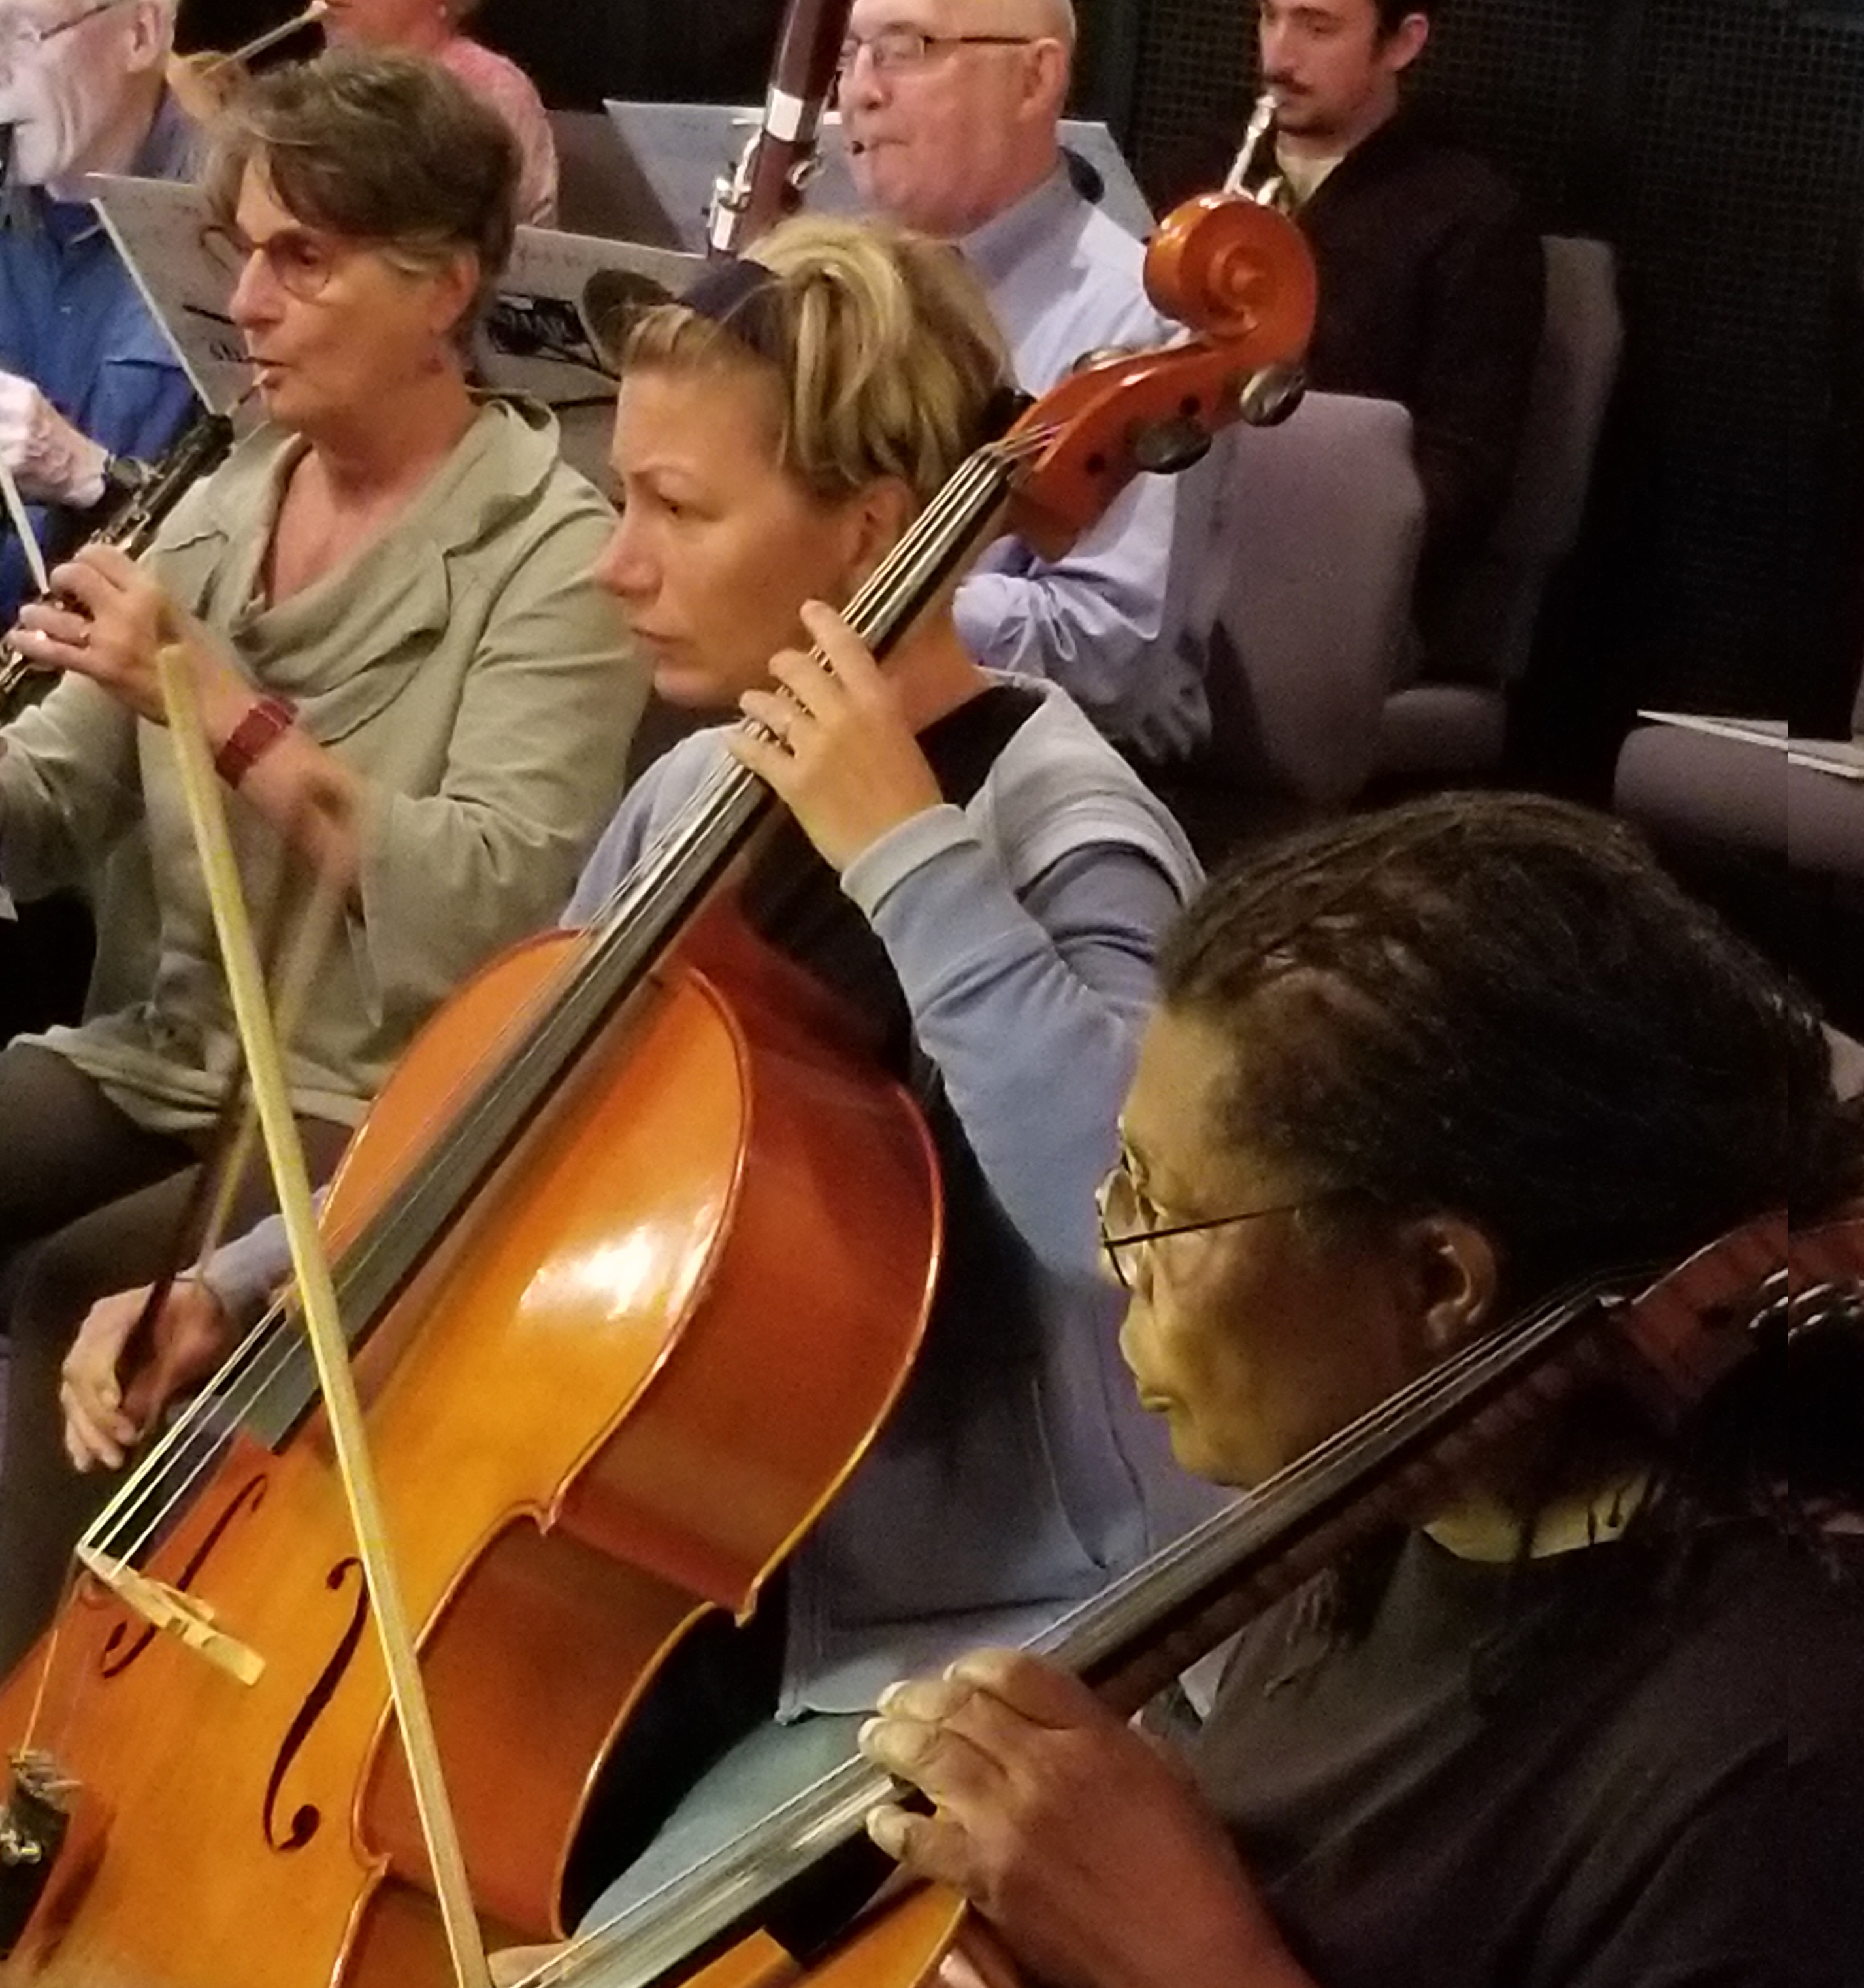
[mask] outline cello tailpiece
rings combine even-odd
[[[74,1785],[62,1777],[48,1755],[31,1753],[15,1756],[12,1784],[4,1808],[0,1808],[0,1958],[12,1953],[46,1888],[70,1825]]]

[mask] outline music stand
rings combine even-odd
[[[579,309],[584,283],[597,269],[628,269],[677,293],[699,266],[699,259],[677,252],[525,227],[518,228],[511,261],[478,336],[474,357],[482,382],[496,392],[527,395],[551,407],[559,418],[564,459],[598,482],[604,475],[614,394]],[[243,339],[228,315],[230,287],[227,271],[201,246],[201,229],[211,216],[201,189],[184,182],[100,178],[96,198],[107,228],[205,404],[225,411],[236,407],[252,378]],[[248,424],[258,418],[250,402],[239,417]]]
[[[666,223],[667,238],[694,251],[704,248],[707,215],[716,181],[731,174],[761,113],[748,106],[610,100],[605,106],[633,171],[647,184]],[[1060,124],[1061,143],[1092,167],[1103,185],[1099,204],[1109,216],[1142,241],[1150,234],[1155,219],[1119,147],[1104,122],[1069,120]],[[824,117],[817,171],[809,185],[805,205],[813,211],[857,217],[863,210],[849,171],[838,115],[831,110]]]

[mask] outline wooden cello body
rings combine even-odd
[[[465,1222],[383,1320],[360,1357],[360,1377],[475,1900],[494,1942],[555,1933],[560,1876],[592,1782],[621,1724],[680,1637],[713,1610],[740,1612],[864,1452],[911,1364],[937,1265],[938,1195],[930,1145],[911,1101],[866,1063],[799,1023],[796,1005],[755,971],[735,1001],[704,972],[673,966],[500,1169],[495,1222]],[[49,1638],[0,1692],[0,1743],[12,1751],[29,1728],[85,1788],[65,1856],[0,1980],[42,1988],[444,1988],[451,1972],[341,1493],[317,1418],[276,1453],[240,1436],[147,1570],[195,1598],[265,1668],[247,1685],[82,1586]],[[390,1080],[339,1175],[330,1215],[341,1228],[376,1200],[462,1071],[554,973],[569,935],[531,942],[494,965],[436,1018]]]
[[[765,1577],[858,1462],[902,1384],[925,1321],[937,1265],[938,1192],[930,1142],[911,1105],[823,1017],[804,977],[737,943],[729,918],[695,916],[749,843],[769,796],[737,772],[698,799],[616,893],[589,962],[559,972],[564,935],[518,949],[448,1006],[391,1080],[339,1178],[330,1215],[345,1248],[336,1279],[474,1904],[491,1945],[554,1935],[561,1873],[602,1760],[665,1655],[707,1610],[746,1611]],[[236,1422],[224,1451],[154,1550],[120,1523],[113,1533],[143,1578],[187,1598],[191,1628],[250,1674],[244,1682],[82,1584],[46,1641],[0,1689],[0,1746],[56,1771],[63,1827],[0,1972],[3,1988],[434,1988],[452,1979],[344,1503],[319,1418]],[[881,654],[1004,518],[1052,555],[1092,522],[1139,469],[1181,466],[1238,413],[1251,377],[1300,349],[1313,314],[1312,263],[1289,223],[1250,204],[1207,198],[1173,217],[1148,251],[1155,301],[1200,327],[1187,343],[1079,370],[962,467],[849,604],[855,631]],[[938,1899],[909,1911],[906,1980],[924,1978],[958,1916]],[[793,1965],[754,1942],[704,1988],[796,1978]]]

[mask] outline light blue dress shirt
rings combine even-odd
[[[1146,762],[1180,760],[1207,739],[1210,722],[1200,647],[1187,624],[1190,552],[1207,538],[1210,479],[1204,465],[1179,477],[1143,475],[1062,560],[1050,564],[1011,536],[993,544],[956,595],[957,625],[973,654],[989,666],[1049,678],[1065,686],[1105,734]],[[1039,394],[1072,370],[1082,355],[1099,347],[1159,345],[1180,330],[1156,312],[1143,291],[1143,246],[1078,194],[1060,167],[1024,198],[963,238],[959,246],[988,293],[1024,390]]]
[[[15,189],[0,227],[0,368],[32,381],[66,419],[112,454],[154,458],[174,440],[195,406],[192,388],[167,338],[154,320],[91,203],[54,201],[37,189]],[[172,97],[166,97],[130,170],[139,177],[183,180],[193,171],[196,130]],[[25,560],[10,531],[0,547],[0,630],[11,624],[21,600],[32,590]],[[30,513],[42,546],[53,511],[34,506]]]

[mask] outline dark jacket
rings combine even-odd
[[[1336,167],[1296,216],[1314,251],[1320,279],[1319,314],[1309,364],[1315,390],[1395,399],[1413,415],[1415,454],[1429,512],[1423,587],[1430,590],[1483,546],[1505,498],[1517,454],[1545,309],[1544,254],[1519,198],[1494,169],[1400,116],[1369,135]],[[1274,172],[1273,154],[1265,149],[1263,171]]]

